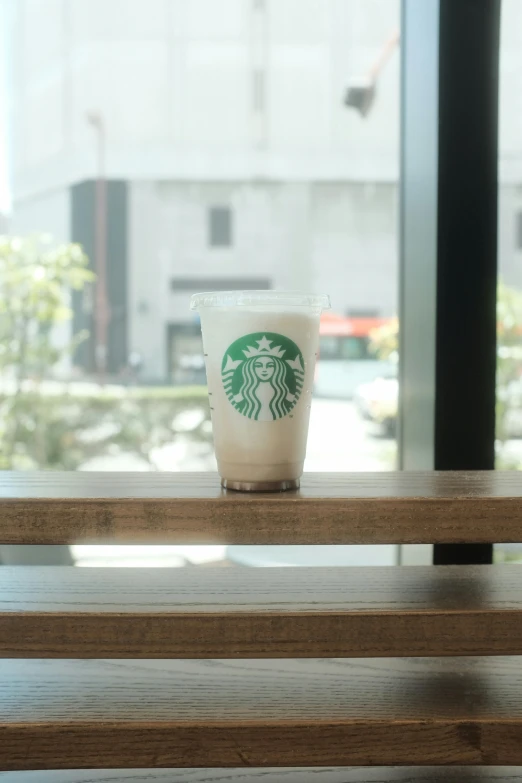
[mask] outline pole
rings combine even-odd
[[[103,119],[99,113],[91,113],[86,117],[96,132],[97,150],[97,176],[95,190],[95,267],[96,274],[94,324],[95,346],[95,364],[100,383],[105,383],[107,369],[108,347],[108,329],[110,317],[110,312],[107,291],[107,185],[105,171],[105,157],[106,137]]]

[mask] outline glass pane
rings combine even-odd
[[[2,468],[89,470],[215,470],[199,318],[188,309],[190,295],[196,291],[238,289],[287,289],[331,294],[333,309],[322,317],[305,471],[391,470],[396,466],[397,372],[397,247],[399,147],[399,0],[128,0],[125,14],[118,0],[23,2],[1,2],[3,39],[2,102],[3,129],[0,194],[5,233],[0,250],[0,293],[8,305],[3,327],[0,372],[5,381],[0,402],[0,429],[9,421],[0,454]],[[104,561],[149,560],[169,565],[217,560],[253,561],[247,551],[180,547],[144,550],[105,549]],[[396,562],[395,547],[365,549],[257,551],[257,563]],[[93,548],[76,547],[73,555],[86,565],[97,561]],[[42,304],[34,309],[33,292]]]
[[[515,0],[503,0],[501,8],[499,136],[498,252],[499,270],[499,284],[497,304],[498,328],[497,377],[496,468],[504,470],[522,470],[522,134],[522,98],[518,84],[522,76],[522,6]],[[522,546],[501,544],[495,547],[495,561],[522,561]]]

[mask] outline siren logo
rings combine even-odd
[[[301,352],[296,344],[288,338],[276,333],[267,332],[249,334],[235,341],[225,353],[222,364],[222,378],[225,391],[229,400],[239,413],[251,419],[262,421],[271,421],[285,417],[295,406],[301,394],[304,382],[305,368]]]

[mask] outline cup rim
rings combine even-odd
[[[229,291],[202,292],[192,295],[190,302],[190,310],[196,310],[209,307],[245,307],[258,306],[281,307],[306,307],[323,311],[331,308],[329,295],[293,291],[261,290]]]

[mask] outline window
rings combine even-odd
[[[375,318],[379,317],[379,311],[374,309],[363,308],[359,309],[355,309],[349,308],[346,313],[347,317],[356,318]]]
[[[331,360],[353,360],[367,360],[372,358],[369,349],[369,341],[367,337],[361,336],[329,336],[320,338],[320,356],[322,361]]]
[[[19,440],[6,446],[9,468],[27,469],[204,471],[216,469],[198,318],[188,307],[190,294],[207,289],[264,288],[330,293],[333,308],[321,321],[322,350],[315,370],[306,471],[391,470],[397,466],[394,429],[357,403],[366,387],[376,408],[388,410],[386,422],[395,420],[398,407],[379,381],[395,374],[397,333],[400,47],[401,0],[249,0],[181,0],[167,3],[133,0],[131,13],[121,15],[121,3],[69,0],[65,3],[0,3],[5,98],[0,107],[6,126],[0,138],[10,140],[7,164],[0,171],[10,173],[9,232],[26,240],[39,231],[66,246],[73,261],[72,243],[80,242],[96,277],[71,297],[72,318],[64,321],[57,311],[51,346],[31,345],[31,356],[52,357],[27,372],[63,385],[64,394],[47,399],[46,384],[41,385],[42,407],[27,405],[29,419],[7,429]],[[217,559],[215,548],[203,555],[188,547],[148,550],[154,558]],[[397,549],[373,547],[366,554],[393,564]],[[103,551],[79,547],[73,556],[92,565]],[[374,354],[372,318],[388,331]],[[340,549],[337,558],[365,563],[353,548]],[[259,547],[256,557],[280,563],[282,550],[268,554]],[[83,396],[81,405],[71,405],[70,391],[76,387]],[[294,554],[285,550],[285,562],[295,562]],[[304,547],[301,562],[308,562],[310,551]],[[357,100],[344,102],[351,89]],[[239,560],[237,549],[226,557]],[[0,180],[0,213],[4,185]]]
[[[269,290],[272,288],[271,281],[265,278],[249,277],[222,277],[218,278],[217,277],[196,277],[190,278],[186,277],[174,278],[170,281],[171,290],[174,292],[183,293],[187,296],[202,291],[252,290]]]
[[[232,243],[232,216],[230,208],[226,207],[210,207],[208,214],[209,245],[212,247],[229,247]]]

